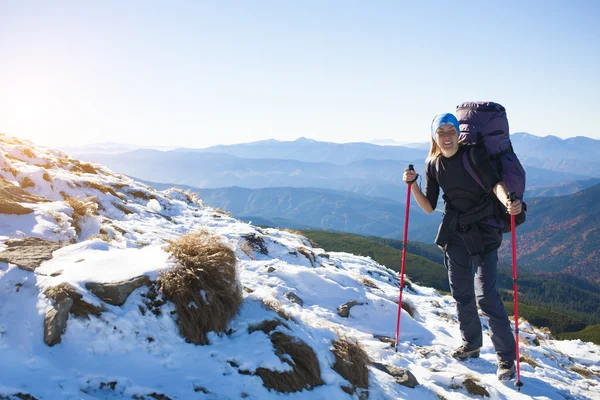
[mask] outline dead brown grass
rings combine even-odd
[[[266,388],[275,390],[282,393],[288,393],[301,391],[305,389],[310,390],[316,387],[324,384],[320,375],[320,367],[318,359],[313,349],[305,343],[296,338],[280,332],[275,332],[270,335],[271,341],[275,349],[275,353],[283,363],[285,363],[292,367],[292,371],[281,372],[269,370],[265,368],[258,368],[255,373],[263,380],[263,384]]]
[[[217,207],[215,207],[214,210],[217,214],[224,215],[230,217],[232,216],[231,212],[228,212],[224,210]]]
[[[235,315],[242,300],[242,293],[237,282],[236,271],[236,254],[216,236],[204,230],[199,232],[185,235],[169,245],[166,250],[170,252],[177,261],[177,265],[161,274],[159,278],[160,289],[165,299],[174,303],[177,313],[180,332],[188,342],[204,345],[209,343],[206,336],[209,331],[225,332],[229,322]]]
[[[539,366],[529,355],[525,354],[521,354],[520,357],[520,362],[522,362],[526,363],[530,365],[534,368],[538,368]]]
[[[46,172],[45,171],[42,177],[45,181],[50,182],[51,182],[51,178],[49,174]]]
[[[265,320],[257,324],[253,324],[248,327],[248,333],[250,334],[257,331],[261,331],[268,335],[274,330],[278,327],[282,325],[288,327],[281,320],[275,319],[270,320]]]
[[[147,192],[139,190],[131,190],[127,191],[127,193],[136,199],[140,199],[148,201],[156,198],[157,197],[152,194],[148,194]]]
[[[24,155],[28,157],[29,158],[36,158],[36,156],[32,149],[28,147],[25,147],[22,151]]]
[[[79,318],[89,318],[89,315],[100,316],[102,309],[92,305],[82,300],[82,295],[72,286],[66,283],[61,283],[59,285],[47,288],[44,292],[45,296],[57,302],[63,301],[67,298],[71,298],[74,301],[70,313]]]
[[[115,203],[112,203],[114,207],[118,209],[122,212],[127,215],[132,214],[134,214],[134,211],[131,210],[125,206],[119,203],[113,202]]]
[[[265,309],[272,311],[278,314],[279,317],[287,321],[291,321],[295,322],[294,318],[289,314],[285,311],[281,303],[274,299],[265,299],[267,300],[262,300],[262,304]]]
[[[543,327],[539,328],[539,331],[544,334],[548,336],[548,338],[552,340],[553,338],[551,331],[548,327]]]
[[[476,378],[472,377],[468,377],[464,382],[463,384],[468,393],[476,396],[489,397],[490,397],[490,395],[486,388],[482,386],[477,383],[478,381]]]
[[[182,191],[182,192],[185,196],[188,203],[193,204],[200,206],[203,206],[203,203],[198,194],[198,193],[192,191],[188,189]]]
[[[84,183],[84,185],[93,189],[95,189],[105,194],[110,194],[116,197],[120,196],[117,193],[111,186],[99,184],[99,183],[89,181]]]
[[[20,184],[21,188],[26,189],[24,188],[35,187],[35,184],[30,177],[24,177]]]
[[[592,378],[592,374],[591,371],[585,368],[580,367],[576,366],[571,366],[567,368],[569,369],[569,370],[577,373],[583,377],[587,379],[591,379]]]
[[[17,161],[26,163],[27,161],[24,160],[7,153],[5,156],[8,159],[10,159],[14,161]]]
[[[74,159],[70,159],[71,165],[72,165],[71,170],[73,172],[85,173],[92,174],[98,174],[98,171],[92,164],[84,162]]]
[[[88,237],[87,240],[100,239],[108,243],[112,240],[111,239],[110,236],[106,233],[97,233],[99,234],[95,234]]]
[[[130,185],[123,183],[116,183],[112,185],[115,187],[113,188],[120,189],[118,190],[125,188],[130,187]]]
[[[301,254],[305,256],[309,261],[312,267],[313,266],[314,267],[316,260],[314,253],[308,249],[304,247],[299,247],[295,250]]]
[[[380,289],[374,282],[367,278],[362,278],[361,280],[363,284],[367,287],[374,289]]]
[[[98,203],[96,202],[94,197],[90,197],[82,199],[75,198],[70,196],[63,192],[61,192],[66,203],[73,208],[72,218],[73,220],[73,226],[78,236],[81,232],[81,220],[86,217],[97,214],[98,207]]]
[[[353,394],[357,388],[367,389],[369,384],[369,375],[368,366],[370,363],[369,357],[362,347],[356,342],[351,342],[346,339],[341,338],[332,342],[333,346],[333,351],[335,358],[335,363],[332,368],[345,379],[352,384],[352,388],[348,388],[348,393]]]

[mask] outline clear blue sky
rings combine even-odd
[[[600,2],[596,1],[326,1],[226,1],[41,1],[1,0],[0,5],[0,131],[46,144],[88,143],[106,141],[201,147],[219,143],[234,143],[267,139],[292,140],[301,136],[334,142],[363,141],[384,138],[417,142],[428,140],[430,122],[435,113],[453,111],[458,102],[481,99],[498,101],[507,107],[512,131],[525,131],[538,135],[600,137],[597,118],[600,112]]]

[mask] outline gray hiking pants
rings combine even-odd
[[[515,341],[506,311],[496,289],[497,261],[498,261],[497,250],[490,251],[483,257],[469,255],[465,246],[462,233],[455,231],[445,253],[445,266],[448,271],[449,281],[452,294],[457,304],[457,312],[463,344],[470,349],[480,348],[482,344],[482,328],[477,310],[477,303],[489,323],[492,341],[499,361],[514,361],[516,356]]]

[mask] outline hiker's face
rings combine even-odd
[[[458,148],[458,133],[456,129],[453,125],[449,124],[441,125],[436,132],[436,141],[438,145],[446,156],[451,152],[455,152]]]

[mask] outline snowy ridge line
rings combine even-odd
[[[469,399],[476,394],[493,399],[600,399],[600,347],[579,341],[557,341],[524,321],[520,323],[523,389],[519,394],[511,382],[499,382],[495,376],[495,356],[484,318],[484,344],[480,358],[461,363],[451,358],[450,351],[461,343],[453,298],[414,283],[406,290],[398,355],[388,343],[395,333],[399,279],[394,272],[372,259],[313,247],[305,237],[288,231],[255,227],[202,204],[196,195],[173,188],[160,192],[101,166],[69,158],[65,153],[0,134],[0,202],[24,214],[0,213],[0,261],[0,290],[0,399],[27,395],[37,399],[167,399],[365,399],[367,390],[369,399]],[[151,282],[178,264],[165,247],[182,236],[202,229],[216,236],[236,254],[238,280],[244,299],[226,334],[208,333],[208,346],[189,344],[180,333],[175,306],[161,297],[152,284],[140,281],[118,306],[92,292],[90,284],[115,284],[144,277]],[[321,383],[309,389],[287,393],[265,388],[262,372],[292,372],[293,355],[277,353],[274,338],[287,338],[306,345],[315,352]],[[88,305],[89,316],[79,317],[69,314],[59,343],[49,346],[45,343],[45,317],[58,301],[50,297],[49,290],[63,284],[74,287],[78,306]],[[333,343],[341,338],[358,343],[373,363],[368,368],[368,390],[354,385],[338,373]],[[410,371],[419,384],[413,388],[401,385],[390,372],[395,368]],[[60,243],[61,248],[47,250],[46,243],[31,238]],[[27,243],[20,254],[14,243]]]

